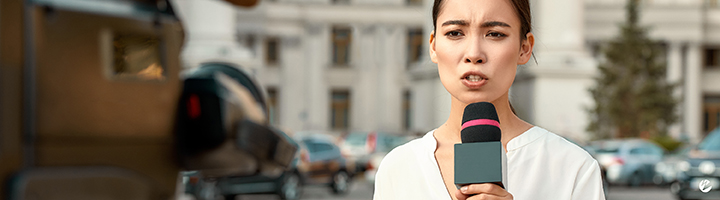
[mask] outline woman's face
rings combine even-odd
[[[430,41],[430,48],[431,60],[438,64],[440,80],[448,92],[456,99],[466,104],[483,101],[493,102],[506,95],[513,82],[516,73],[517,65],[525,64],[530,57],[534,40],[532,33],[527,33],[528,39],[522,39],[520,32],[520,21],[513,7],[508,0],[445,0],[437,18],[436,29]]]

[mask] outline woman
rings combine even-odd
[[[431,199],[436,200],[463,199],[578,200],[595,200],[604,199],[600,170],[596,161],[586,152],[577,146],[552,133],[523,121],[514,114],[508,98],[508,92],[516,74],[517,66],[527,63],[531,56],[535,38],[531,31],[531,18],[528,0],[435,0],[433,11],[434,30],[430,40],[430,55],[433,62],[438,64],[438,72],[442,84],[451,95],[451,112],[445,124],[421,137],[395,149],[384,158],[376,175],[374,199],[378,200],[413,199]],[[464,107],[469,104],[483,101],[491,102],[497,109],[502,135],[501,142],[506,150],[508,171],[508,181],[505,189],[492,183],[473,184],[457,189],[454,183],[454,144],[461,142],[460,131]]]

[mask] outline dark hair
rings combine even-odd
[[[531,12],[529,2],[528,0],[510,0],[520,20],[521,28],[521,38],[526,40],[526,36],[531,30]],[[443,0],[434,0],[432,12],[433,22],[433,31],[436,31],[437,18],[441,9],[443,5]]]

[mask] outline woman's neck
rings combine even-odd
[[[508,100],[508,95],[506,92],[503,96],[492,102],[496,109],[500,123],[500,128],[502,133],[501,142],[507,150],[507,143],[512,139],[516,137],[532,127],[532,125],[522,120],[513,113]],[[461,142],[461,125],[464,108],[468,105],[452,97],[451,106],[451,112],[447,121],[442,126],[438,128],[439,134],[435,136],[440,143],[447,143],[452,144]]]

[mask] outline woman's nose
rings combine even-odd
[[[468,63],[474,63],[479,64],[483,62],[483,61],[484,60],[480,59],[474,61],[469,58],[466,58],[465,62]]]
[[[465,59],[464,63],[479,64],[480,64],[484,62],[487,62],[487,60],[482,49],[482,38],[480,37],[476,37],[468,41],[469,43],[467,49],[464,59]]]

